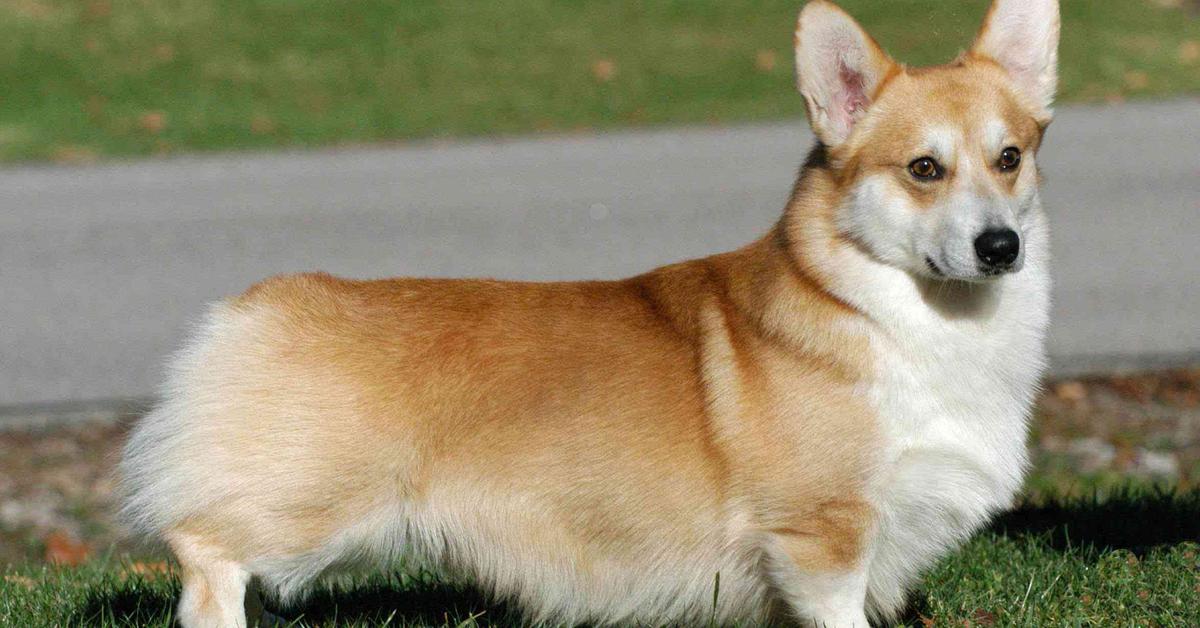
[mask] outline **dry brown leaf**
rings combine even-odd
[[[1192,65],[1200,61],[1200,40],[1186,40],[1180,44],[1177,54],[1180,63],[1186,65]]]
[[[170,566],[165,561],[149,562],[136,561],[128,565],[122,575],[123,577],[131,574],[135,574],[141,576],[146,579],[155,579],[169,575],[172,572]]]
[[[278,128],[274,120],[268,116],[259,114],[253,117],[250,126],[251,132],[256,135],[264,135],[272,133]]]
[[[617,70],[616,65],[611,59],[601,59],[593,62],[591,69],[593,77],[598,81],[604,83],[610,82],[615,76]]]
[[[36,586],[36,582],[31,578],[25,576],[11,575],[4,576],[4,580],[9,583],[19,585],[31,590]]]
[[[66,145],[54,149],[51,157],[56,163],[67,164],[82,164],[91,163],[96,160],[96,153],[87,147],[72,145]]]
[[[93,19],[101,19],[109,17],[112,11],[112,6],[110,0],[88,0],[85,5],[84,13],[86,18]]]
[[[1083,383],[1076,381],[1069,380],[1061,382],[1054,386],[1054,394],[1065,402],[1078,403],[1086,400],[1088,392],[1086,387]]]
[[[87,544],[77,540],[63,532],[56,531],[48,535],[44,541],[45,547],[45,560],[52,564],[66,566],[75,566],[81,564],[89,559],[92,553],[92,548]]]
[[[161,132],[166,128],[167,122],[167,118],[165,113],[161,111],[151,111],[143,114],[138,118],[138,123],[141,129],[152,134],[157,134]]]
[[[1118,394],[1125,398],[1134,400],[1140,403],[1147,403],[1152,400],[1158,386],[1154,378],[1147,376],[1135,376],[1115,377],[1108,380],[1109,386]]]
[[[1137,90],[1144,89],[1149,86],[1150,78],[1145,72],[1137,71],[1127,71],[1124,75],[1124,81],[1127,87]]]
[[[172,45],[165,43],[161,43],[154,47],[154,55],[159,61],[168,62],[174,59],[175,55],[175,50]]]
[[[107,98],[101,95],[91,95],[86,100],[84,106],[84,111],[90,119],[95,120],[101,117],[104,112],[107,102]]]
[[[763,49],[756,52],[755,65],[758,70],[765,73],[770,73],[777,67],[777,53],[773,50]]]

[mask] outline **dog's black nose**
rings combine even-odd
[[[979,258],[987,267],[1004,267],[1012,265],[1018,257],[1020,249],[1020,239],[1017,233],[1010,229],[995,229],[986,231],[975,240],[974,247]]]

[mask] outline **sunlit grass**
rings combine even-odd
[[[259,147],[323,145],[413,138],[588,129],[630,125],[709,123],[799,116],[802,106],[792,87],[791,55],[792,25],[800,0],[685,0],[586,2],[559,0],[474,1],[308,0],[15,0],[0,5],[0,159],[86,160],[100,156]],[[1200,91],[1200,20],[1187,10],[1145,0],[1065,0],[1062,63],[1063,96],[1071,101]],[[986,6],[985,0],[845,0],[844,4],[901,60],[915,64],[946,61],[968,44]]]

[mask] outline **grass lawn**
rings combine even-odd
[[[1124,626],[1195,627],[1200,620],[1200,491],[1176,495],[1164,491],[1127,489],[1103,499],[1088,498],[1030,504],[1006,516],[932,571],[915,598],[905,621],[907,626]],[[160,564],[109,559],[79,569],[11,568],[0,582],[0,626],[168,626],[178,583],[173,573]],[[522,625],[512,612],[500,605],[491,605],[469,590],[424,579],[393,577],[320,593],[301,607],[275,610],[299,626],[427,626]]]
[[[597,128],[630,125],[720,122],[796,116],[802,109],[791,79],[792,22],[801,0],[680,0],[585,2],[562,0],[437,0],[13,0],[0,5],[0,160],[88,160],[96,157],[258,147],[307,146],[414,138]],[[1200,3],[1196,0],[1063,0],[1062,91],[1065,100],[1096,100],[1200,92]],[[844,0],[845,5],[901,60],[917,64],[948,60],[969,42],[986,6],[986,0]]]

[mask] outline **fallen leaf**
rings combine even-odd
[[[935,618],[927,617],[923,615],[919,615],[919,620],[923,627],[924,628],[932,628],[935,624]]]
[[[35,587],[36,583],[33,579],[25,576],[11,575],[6,575],[3,579],[7,582],[25,587],[27,589],[31,590]]]
[[[107,104],[107,98],[100,95],[91,95],[86,100],[84,106],[84,111],[90,119],[95,120],[101,117]]]
[[[1083,594],[1080,599],[1082,604],[1086,605],[1090,605],[1094,599],[1092,595],[1088,594]]]
[[[597,81],[605,83],[610,82],[614,77],[616,73],[616,65],[611,59],[602,59],[593,62],[591,69],[593,76]]]
[[[1148,86],[1150,81],[1149,77],[1145,72],[1137,71],[1129,71],[1124,74],[1124,80],[1127,87],[1137,90],[1144,89]]]
[[[1054,394],[1059,398],[1065,401],[1073,403],[1078,403],[1086,400],[1088,392],[1086,386],[1080,382],[1076,381],[1063,381],[1054,386]]]
[[[1180,44],[1177,55],[1180,63],[1186,65],[1191,65],[1200,60],[1200,41],[1196,40],[1186,40]]]
[[[1147,600],[1150,596],[1149,590],[1142,589],[1137,592],[1138,598],[1142,600]]]
[[[62,532],[53,532],[45,538],[45,560],[51,564],[67,566],[75,566],[81,564],[90,558],[93,550],[88,544],[81,542]]]
[[[145,562],[137,561],[128,565],[122,575],[133,574],[139,575],[146,579],[156,579],[170,574],[171,570],[169,565],[165,561],[151,562]]]
[[[157,134],[163,131],[166,127],[167,121],[166,114],[161,111],[152,111],[143,114],[138,118],[138,123],[141,128],[148,133]]]
[[[53,10],[44,3],[32,0],[25,0],[12,3],[11,9],[25,17],[38,19],[45,18],[53,14]]]
[[[154,49],[154,56],[159,60],[163,62],[168,62],[174,59],[175,55],[175,49],[169,44],[164,43],[157,45]]]
[[[99,19],[106,18],[111,14],[112,8],[110,0],[89,0],[85,5],[85,16],[90,19]]]
[[[758,70],[765,73],[772,72],[777,65],[777,56],[775,50],[763,49],[756,52],[755,65]]]
[[[973,625],[986,626],[992,626],[996,624],[997,620],[997,616],[993,613],[981,608],[978,608],[972,614],[971,619]]]
[[[265,115],[255,115],[251,121],[250,128],[252,133],[256,135],[264,135],[272,133],[277,129],[277,125],[273,119]]]
[[[1140,403],[1147,403],[1151,401],[1157,388],[1157,382],[1151,377],[1128,376],[1126,377],[1114,377],[1109,380],[1109,386],[1116,392],[1123,397],[1134,400]]]
[[[51,156],[54,162],[65,164],[81,164],[94,162],[96,158],[95,152],[86,147],[71,145],[67,145],[56,148],[53,152]]]

